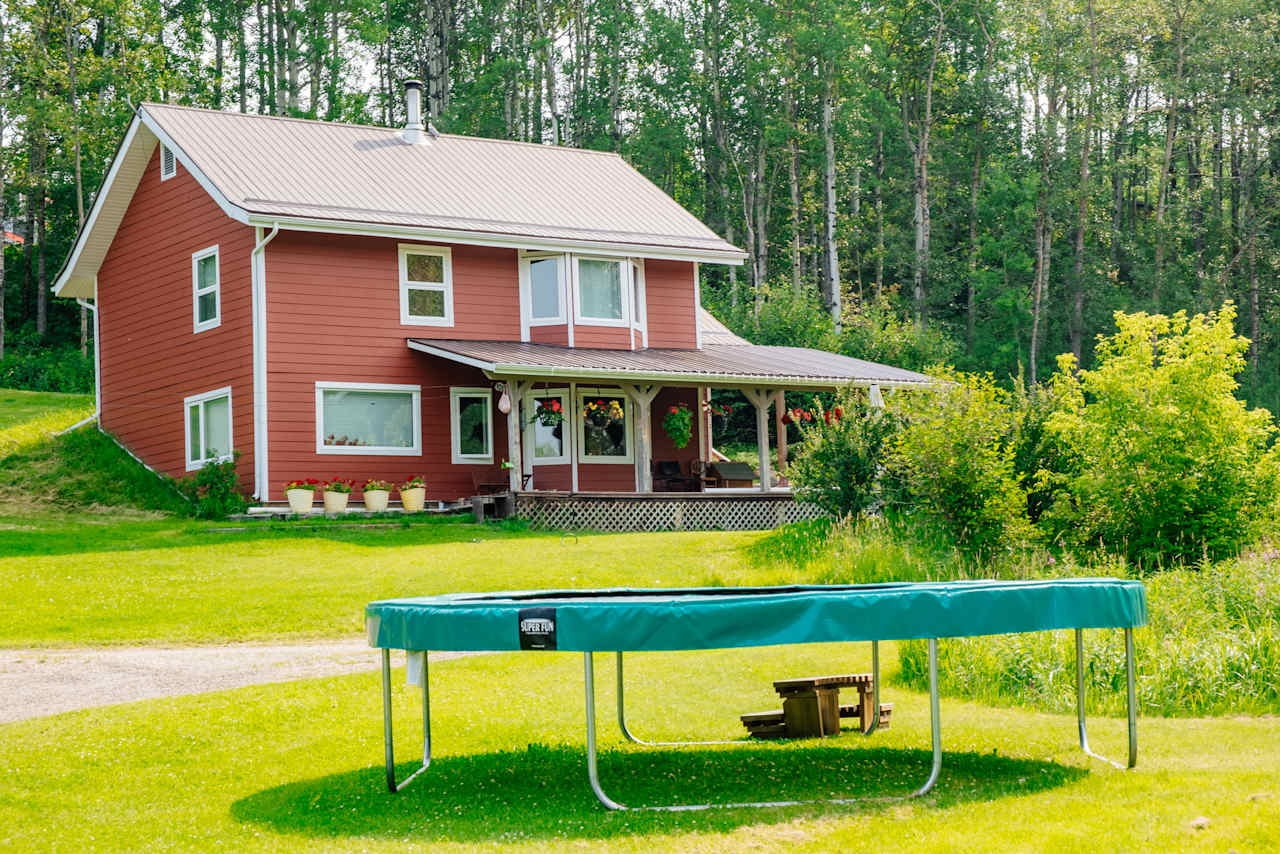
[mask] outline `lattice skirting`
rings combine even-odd
[[[800,502],[789,496],[759,496],[696,498],[674,494],[670,497],[632,498],[609,496],[552,496],[523,494],[516,497],[516,514],[535,528],[578,531],[764,530],[794,522],[824,517],[827,513],[814,505]]]

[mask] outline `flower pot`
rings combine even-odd
[[[387,508],[390,495],[389,490],[374,489],[364,491],[364,504],[367,511],[375,513],[385,512]]]
[[[294,514],[301,515],[307,515],[311,513],[313,509],[314,491],[309,489],[291,489],[286,491],[286,496],[289,503],[290,509]]]
[[[349,498],[349,493],[325,490],[323,495],[324,507],[325,514],[339,514],[345,512]]]
[[[417,487],[413,488],[400,490],[401,499],[404,511],[408,513],[415,513],[423,510],[425,498],[425,487]]]

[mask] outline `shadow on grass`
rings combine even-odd
[[[738,826],[788,821],[800,814],[846,811],[878,812],[900,807],[905,801],[884,799],[909,793],[926,779],[931,757],[929,751],[823,745],[799,747],[794,744],[707,750],[613,751],[600,755],[601,786],[616,800],[631,805],[869,797],[865,805],[811,805],[777,808],[719,809],[694,812],[609,812],[592,796],[586,779],[585,751],[580,748],[531,746],[525,750],[441,758],[399,795],[386,793],[383,768],[373,767],[279,786],[245,797],[232,805],[231,816],[238,821],[265,826],[276,832],[314,837],[379,837],[458,842],[556,838],[598,839],[672,830],[727,830]],[[941,807],[1024,794],[1065,785],[1088,774],[1084,770],[1048,762],[968,753],[947,753],[938,787],[922,802]],[[408,762],[398,768],[401,780],[416,767]]]

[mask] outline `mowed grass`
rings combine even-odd
[[[1142,719],[1140,767],[1126,773],[1082,756],[1075,745],[1074,718],[950,701],[942,703],[943,771],[935,792],[920,800],[874,800],[859,805],[669,812],[608,813],[586,785],[581,654],[516,652],[432,663],[433,766],[400,795],[387,795],[383,784],[380,693],[376,672],[90,710],[0,727],[0,849],[19,851],[427,851],[598,849],[629,851],[1114,851],[1273,851],[1280,847],[1280,721],[1273,719]],[[848,732],[835,739],[709,748],[647,749],[622,743],[613,724],[613,656],[597,655],[602,784],[614,798],[629,805],[906,794],[924,780],[929,765],[927,698],[895,687],[885,691],[895,706],[892,728],[867,738]],[[868,666],[865,644],[632,655],[628,667],[628,720],[638,735],[654,739],[740,737],[739,713],[773,706],[772,678]],[[411,771],[420,743],[418,695],[397,667],[394,691],[400,774]],[[1125,725],[1118,719],[1096,719],[1090,733],[1095,750],[1122,756]]]
[[[798,580],[799,569],[761,566],[744,559],[742,548],[761,536],[756,533],[681,533],[566,536],[523,530],[516,526],[471,523],[466,517],[427,519],[407,525],[353,527],[310,523],[211,524],[177,519],[114,521],[106,514],[86,521],[61,518],[0,518],[0,582],[9,601],[22,606],[0,609],[0,646],[64,646],[131,643],[190,643],[340,636],[363,632],[363,607],[373,599],[448,592],[538,588],[778,583]]]

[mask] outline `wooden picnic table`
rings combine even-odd
[[[839,733],[841,717],[857,717],[863,734],[870,730],[874,715],[873,698],[874,689],[872,673],[807,677],[778,680],[772,684],[783,701],[783,709],[745,714],[740,718],[752,736],[763,738],[790,737],[821,737]],[[839,701],[840,688],[856,688],[859,693],[859,703],[841,705]],[[888,728],[892,704],[882,703],[880,709],[880,728]]]

